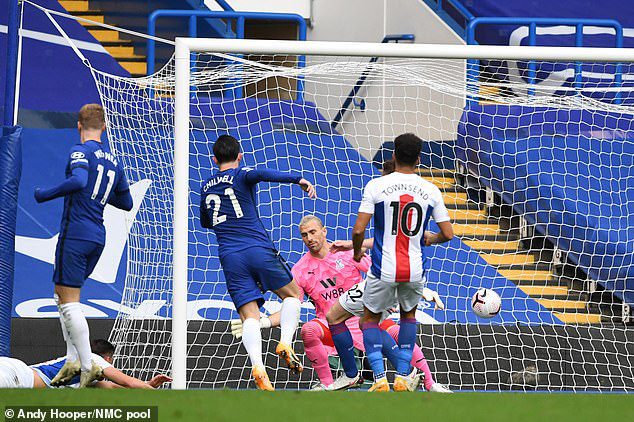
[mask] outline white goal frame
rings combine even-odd
[[[172,316],[172,389],[186,389],[187,333],[188,216],[189,204],[189,132],[190,110],[190,53],[205,52],[232,54],[267,54],[370,57],[409,58],[526,60],[595,62],[600,61],[629,63],[634,62],[634,49],[563,47],[458,45],[401,44],[301,41],[187,38],[176,38],[175,57],[175,69],[176,85],[175,89],[174,144],[174,210],[173,233],[173,293]]]

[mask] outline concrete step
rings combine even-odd
[[[553,312],[553,316],[554,315],[563,322],[567,324],[580,324],[578,325],[587,324],[601,324],[601,314],[579,313],[572,313],[564,312],[566,313]]]
[[[88,31],[100,42],[115,42],[120,41],[119,34],[117,31],[104,29],[97,30],[93,29]]]
[[[568,295],[568,287],[566,286],[535,285],[531,286],[527,285],[519,285],[518,287],[526,294],[532,297],[538,297],[543,295],[545,296],[560,297]]]
[[[454,187],[455,183],[455,179],[452,177],[442,177],[426,176],[422,176],[423,178],[424,179],[432,183],[442,190],[443,189]]]
[[[474,236],[495,236],[499,234],[499,226],[496,224],[453,224],[453,228],[455,236],[463,236],[467,237]]]
[[[129,61],[119,60],[119,64],[130,73],[133,75],[145,75],[147,72],[147,65],[145,61]]]
[[[533,254],[518,253],[498,254],[492,253],[494,254],[481,254],[482,258],[489,264],[498,266],[503,265],[507,266],[512,265],[520,265],[522,266],[535,264],[535,258]]]
[[[467,193],[465,192],[448,192],[443,194],[443,199],[446,206],[448,207],[454,204],[466,204],[467,202]]]
[[[104,23],[104,16],[102,15],[90,14],[85,15],[81,15],[77,13],[73,13],[75,15],[88,20],[99,23]],[[91,26],[94,24],[92,23],[79,20],[78,21],[79,23],[84,26]]]
[[[86,0],[60,0],[59,2],[62,7],[67,11],[72,13],[73,12],[82,12],[89,11],[89,2]]]
[[[519,241],[493,241],[471,240],[465,240],[464,243],[468,246],[475,250],[481,251],[505,253],[514,252],[519,249]]]
[[[449,215],[452,221],[463,220],[471,220],[469,221],[478,220],[482,220],[486,221],[488,218],[484,210],[457,210],[449,210]]]
[[[577,301],[562,299],[537,299],[536,301],[541,305],[545,307],[550,309],[554,308],[559,309],[587,309],[587,302],[583,301]]]
[[[551,271],[538,270],[530,271],[532,270],[516,269],[511,270],[499,270],[498,273],[510,280],[522,280],[526,281],[533,280],[548,280],[553,277]]]

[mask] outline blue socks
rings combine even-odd
[[[399,347],[399,357],[397,365],[396,364],[397,373],[401,375],[407,375],[411,372],[411,367],[410,363],[412,358],[414,347],[416,343],[417,322],[415,318],[405,318],[400,320],[400,330],[398,339]]]
[[[385,377],[385,370],[382,351],[383,347],[383,341],[381,331],[382,331],[376,323],[365,323],[363,327],[363,337],[366,354],[374,374],[375,380]]]
[[[346,375],[350,378],[356,377],[358,371],[355,358],[353,339],[351,334],[344,321],[343,323],[335,324],[329,326],[334,344],[340,359]]]
[[[398,346],[390,334],[381,328],[382,350],[383,354],[388,360],[396,369],[400,358],[400,351]]]

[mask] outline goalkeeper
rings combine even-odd
[[[305,216],[299,224],[300,234],[309,251],[292,269],[293,275],[299,286],[315,305],[317,317],[302,326],[301,332],[306,354],[321,381],[312,389],[319,390],[339,390],[352,388],[364,382],[357,370],[353,348],[364,351],[362,334],[359,328],[359,318],[339,305],[342,300],[359,302],[363,312],[362,297],[363,291],[357,288],[363,285],[361,272],[367,272],[371,264],[369,256],[364,257],[359,264],[352,259],[351,242],[335,242],[338,247],[331,246],[326,239],[327,231],[320,219],[314,216]],[[421,349],[417,346],[411,363],[425,373],[425,387],[431,391],[440,391],[439,384],[435,383]],[[334,381],[328,361],[328,355],[336,355],[337,351],[347,373]],[[391,343],[395,345],[394,338],[398,338],[399,326],[390,320],[385,320],[382,325],[388,332]],[[263,328],[278,325],[279,313],[275,313],[268,318],[261,318]],[[352,333],[349,346],[341,350],[337,342],[345,332]],[[232,332],[237,337],[241,336],[242,327],[240,321],[232,321]],[[439,306],[444,307],[437,294],[428,289],[427,299],[435,301]],[[326,314],[332,313],[334,309],[338,324],[328,326]],[[414,370],[410,380],[411,390],[415,389],[420,381]],[[372,243],[369,238],[366,243]]]

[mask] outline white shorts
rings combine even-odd
[[[34,382],[34,374],[32,369],[20,360],[6,357],[0,357],[0,388],[33,388]]]
[[[349,289],[349,290],[339,297],[339,304],[349,313],[358,317],[363,317],[364,313],[364,305],[363,298],[366,285],[366,281],[362,281]],[[383,312],[382,321],[389,316],[389,312]],[[398,306],[395,300],[390,308]]]
[[[388,282],[378,279],[369,272],[365,280],[366,284],[363,296],[363,303],[367,309],[374,313],[382,313],[393,307],[397,301],[401,310],[407,312],[417,307],[421,299],[425,285],[424,279],[419,282]]]

